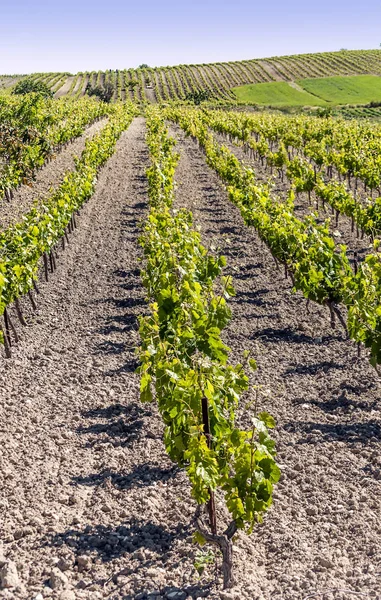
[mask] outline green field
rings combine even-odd
[[[233,89],[239,101],[251,104],[260,104],[278,106],[298,106],[302,105],[311,106],[358,104],[366,104],[373,101],[381,101],[381,77],[369,75],[361,75],[357,76],[345,76],[308,79],[302,79],[297,81],[298,88],[303,88],[305,92],[296,89],[286,82],[277,82],[240,86]]]
[[[298,82],[306,91],[323,99],[330,103],[337,105],[342,104],[365,104],[374,101],[381,101],[381,77],[369,75],[358,75],[360,76],[337,77],[333,77],[313,79],[305,79]]]
[[[313,106],[321,106],[326,105],[325,101],[307,92],[301,91],[293,87],[287,82],[273,82],[269,83],[264,83],[241,86],[232,89],[240,102],[251,104],[260,104],[276,106],[302,106],[306,105]]]

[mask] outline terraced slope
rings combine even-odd
[[[146,68],[84,72],[73,75],[65,73],[34,74],[34,78],[49,84],[58,98],[64,95],[79,97],[85,94],[88,81],[92,85],[103,85],[109,81],[115,89],[114,100],[128,99],[152,103],[174,99],[183,99],[190,93],[205,90],[209,91],[213,96],[222,100],[231,100],[235,98],[232,88],[243,85],[279,81],[294,81],[332,76],[365,75],[374,75],[381,76],[381,50],[360,50],[307,54],[230,62],[192,65],[179,65],[172,67]],[[0,77],[0,89],[12,85],[11,78]]]

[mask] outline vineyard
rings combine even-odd
[[[219,99],[232,99],[232,88],[244,84],[336,75],[379,74],[379,51],[343,52],[195,66],[79,74],[35,74],[31,79],[46,83],[55,95],[7,93],[0,96],[0,443],[0,599],[67,600],[85,599],[186,600],[204,598],[231,600],[380,599],[381,419],[381,126],[369,119],[265,111],[225,110],[213,103],[169,102],[209,88]],[[105,102],[86,94],[87,85],[114,86],[113,102]],[[0,85],[10,90],[12,78],[2,77]]]
[[[344,51],[278,57],[234,62],[152,68],[146,65],[133,69],[81,72],[74,75],[67,73],[36,73],[32,75],[33,80],[43,82],[49,86],[57,98],[68,96],[77,99],[85,95],[89,85],[93,87],[110,85],[113,91],[113,100],[138,102],[157,103],[173,100],[185,100],[187,96],[201,92],[207,92],[212,97],[223,102],[237,102],[237,96],[233,90],[245,85],[272,82],[292,82],[314,78],[330,78],[334,76],[372,75],[381,76],[381,50]],[[24,76],[0,77],[0,88],[7,90]],[[306,94],[305,104],[313,103]],[[381,100],[381,98],[371,98],[371,100]],[[346,99],[342,104],[350,102]]]

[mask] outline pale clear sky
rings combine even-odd
[[[231,2],[212,0],[185,2],[170,0],[110,0],[106,1],[94,0],[0,0],[0,74],[26,73],[34,72],[98,70],[134,67],[143,62],[153,66],[236,60],[297,53],[339,50],[341,48],[355,49],[378,48],[381,42],[381,0],[366,0],[362,2],[351,0],[235,0]]]

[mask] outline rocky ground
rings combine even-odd
[[[137,317],[147,309],[140,281],[139,221],[147,214],[147,186],[144,174],[148,164],[144,119],[136,119],[118,143],[117,151],[100,173],[96,192],[81,212],[77,228],[48,283],[41,283],[36,314],[25,299],[23,303],[29,326],[20,330],[21,339],[10,360],[0,359],[0,598],[37,600],[116,599],[181,600],[206,597],[225,600],[322,600],[381,599],[381,525],[380,380],[365,358],[356,359],[356,351],[340,330],[331,331],[327,311],[314,306],[307,315],[304,299],[291,293],[290,285],[276,269],[266,248],[245,225],[216,176],[206,167],[202,152],[175,127],[171,131],[179,140],[181,158],[177,173],[177,205],[190,207],[206,244],[215,243],[226,256],[238,293],[232,302],[233,320],[225,334],[234,361],[240,360],[244,348],[251,350],[259,364],[253,385],[258,386],[260,403],[277,418],[276,437],[283,474],[269,515],[250,537],[241,534],[235,543],[236,587],[227,594],[216,581],[213,563],[200,577],[195,567],[200,551],[192,542],[194,505],[186,478],[167,458],[162,441],[162,425],[154,406],[140,405],[135,349],[139,342]],[[243,409],[250,395],[243,399],[240,425],[248,425],[252,409]],[[220,516],[225,519],[221,501],[217,503]]]

